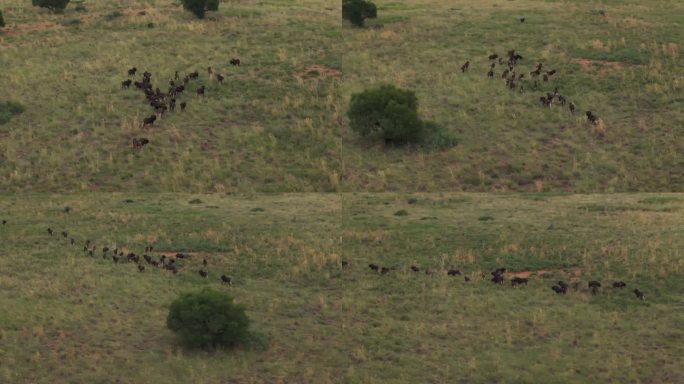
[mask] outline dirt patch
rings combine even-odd
[[[303,71],[295,73],[294,76],[300,79],[305,80],[319,80],[323,78],[341,78],[342,72],[333,68],[322,65],[315,64],[308,67],[303,70]]]
[[[30,23],[18,24],[7,27],[1,30],[4,34],[10,36],[25,33],[39,32],[41,31],[53,29],[59,27],[59,25],[55,23],[51,22],[38,22],[36,23]]]
[[[379,34],[381,38],[386,39],[391,39],[397,37],[398,35],[394,32],[387,30],[385,31],[384,31]]]
[[[557,272],[561,272],[567,275],[570,281],[578,280],[581,275],[581,271],[580,268],[574,267],[573,268],[559,269],[544,269],[530,270],[511,272],[506,272],[505,275],[509,277],[513,277],[528,278],[532,276],[540,276]]]
[[[573,59],[572,62],[581,66],[583,70],[591,72],[592,71],[597,71],[600,73],[605,73],[612,70],[619,70],[624,68],[624,63],[621,62],[611,61],[593,60],[587,59]]]

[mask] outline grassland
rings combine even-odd
[[[6,105],[0,129],[0,221],[0,314],[0,383],[232,383],[684,383],[684,196],[684,192],[683,77],[684,6],[675,0],[621,1],[377,0],[379,17],[360,30],[340,23],[339,0],[230,0],[201,22],[170,0],[86,0],[87,11],[50,14],[23,0],[3,0],[2,9],[8,27],[0,31],[0,106]],[[364,142],[348,129],[345,114],[351,94],[377,83],[390,83],[417,91],[421,115],[458,135],[458,146],[432,151]],[[164,324],[169,304],[178,294],[208,286],[231,293],[245,308],[264,344],[230,351],[195,351],[182,349]],[[130,67],[152,72],[152,82],[163,90],[175,71],[201,73],[184,96],[188,111],[167,114],[151,127],[140,128],[141,119],[153,113],[140,92],[119,87]],[[525,93],[507,91],[500,76],[487,80],[487,54],[515,49],[524,57],[521,67],[531,70],[538,61],[559,71],[549,84],[525,84]],[[153,244],[153,255],[189,253],[176,275],[148,265],[142,273],[131,263],[115,263],[99,251],[91,257],[82,249],[84,240],[136,254]],[[579,114],[537,105],[538,96],[554,87],[579,107]],[[492,284],[489,271],[506,267],[506,285]],[[579,284],[561,296],[550,289],[560,280]],[[581,114],[591,108],[603,122],[593,128]],[[207,77],[207,66],[227,76],[224,86]],[[516,275],[529,277],[529,285],[513,288],[508,280]],[[131,140],[147,136],[152,142],[141,150],[132,149]],[[590,279],[604,284],[595,297],[586,288]],[[232,275],[234,286],[220,284],[221,274]],[[386,274],[371,271],[370,262],[390,269]],[[199,85],[207,85],[205,98],[193,95]],[[467,58],[472,62],[468,74],[458,70]],[[618,279],[627,282],[626,290],[610,287]],[[233,56],[242,59],[239,68],[227,64]],[[208,279],[198,274],[206,257]],[[637,287],[646,294],[642,302],[631,291]],[[448,268],[458,268],[463,275],[447,276]]]
[[[369,194],[199,195],[181,194],[93,193],[86,195],[4,195],[0,201],[1,218],[9,222],[0,228],[1,289],[0,304],[0,381],[18,384],[64,382],[145,383],[412,383],[531,382],[560,383],[613,382],[676,383],[684,380],[683,361],[684,245],[684,194],[561,195],[535,194]],[[255,327],[268,341],[266,348],[225,353],[184,352],[163,324],[169,302],[180,292],[205,286],[229,291],[246,307]],[[134,266],[86,256],[80,246],[46,234],[48,226],[78,239],[140,252],[147,244],[155,245],[155,257],[162,252],[193,252],[176,276],[149,268],[140,274]],[[514,272],[532,271],[527,287],[496,286],[480,276],[500,265]],[[549,289],[558,279],[580,282],[580,289],[561,297]],[[202,257],[208,257],[210,278],[204,281],[196,274]],[[586,281],[598,278],[604,285],[595,298],[586,289]],[[369,262],[397,268],[384,276],[369,270]],[[232,288],[219,284],[218,275],[232,273],[236,281]],[[471,281],[445,275],[448,267],[458,267]],[[409,271],[411,264],[434,271],[432,276]],[[624,280],[628,285],[624,291],[608,287],[613,280]],[[637,287],[646,293],[646,301],[638,301],[630,291]]]
[[[457,134],[461,143],[451,150],[431,152],[384,147],[382,143],[366,143],[347,128],[343,129],[343,189],[347,191],[425,191],[448,190],[494,191],[508,190],[596,192],[635,191],[684,191],[684,146],[681,129],[684,124],[684,88],[682,44],[684,37],[684,3],[672,0],[638,1],[545,1],[529,0],[507,1],[485,0],[446,1],[434,0],[377,1],[378,19],[368,19],[363,30],[344,24],[344,37],[342,111],[347,109],[350,95],[373,84],[388,83],[414,90],[420,100],[420,114]],[[519,66],[527,73],[540,61],[546,70],[555,69],[559,72],[535,90],[531,81],[525,82],[525,93],[507,90],[501,76],[503,68],[497,66],[494,79],[487,79],[488,55],[494,52],[504,56],[508,49],[516,49],[524,58]],[[578,106],[580,113],[572,116],[566,107],[541,108],[538,98],[555,88]],[[604,123],[598,130],[586,121],[583,113],[591,109]],[[460,67],[468,58],[471,62],[469,73],[461,73]]]
[[[26,112],[0,127],[0,191],[180,191],[184,192],[277,191],[334,191],[337,187],[340,160],[337,107],[340,60],[335,48],[340,40],[339,6],[332,0],[294,0],[225,2],[218,11],[201,22],[173,1],[87,1],[87,12],[77,12],[70,6],[63,15],[53,15],[22,0],[6,0],[2,5],[8,26],[0,35],[0,62],[5,69],[0,81],[3,97],[25,105]],[[119,89],[128,68],[135,66],[141,71],[151,71],[153,83],[165,91],[176,70],[183,74],[200,71],[200,79],[184,95],[189,107],[185,113],[169,113],[151,128],[139,129],[143,118],[153,113],[140,91]],[[152,143],[141,151],[134,151],[130,141],[136,137],[148,137]],[[208,79],[206,67],[226,75],[225,86]],[[201,84],[207,85],[206,98],[198,99],[193,92]],[[241,58],[241,67],[229,66],[230,58]],[[315,64],[324,70],[309,70]]]

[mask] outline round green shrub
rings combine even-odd
[[[68,4],[69,4],[70,0],[32,0],[32,5],[41,7],[46,8],[54,12],[59,12],[65,9]]]
[[[3,16],[2,11],[0,11],[0,28],[5,27],[5,24]]]
[[[417,114],[418,102],[414,92],[397,88],[392,85],[383,85],[352,95],[348,115],[351,129],[365,137],[379,132],[387,143],[394,143],[417,142],[422,139],[423,125]]]
[[[188,10],[197,16],[198,18],[203,19],[205,15],[206,9],[206,0],[182,0],[183,5],[184,9]]]
[[[370,18],[377,18],[377,8],[375,4],[366,0],[343,0],[342,9],[342,13],[343,19],[348,20],[354,25],[363,28],[365,19]]]
[[[195,14],[198,18],[203,19],[205,16],[206,11],[218,11],[219,7],[220,0],[182,0],[183,6],[185,9]]]
[[[243,306],[235,304],[229,295],[208,288],[197,292],[185,293],[172,302],[167,319],[167,327],[176,334],[182,344],[188,347],[233,347],[249,340],[249,320],[245,313]]]

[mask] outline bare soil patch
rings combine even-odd
[[[557,269],[546,269],[528,270],[512,272],[506,272],[505,275],[509,277],[513,277],[528,278],[532,276],[540,276],[557,272],[561,272],[566,274],[571,281],[578,280],[581,275],[581,271],[580,268],[574,267],[573,268]]]
[[[294,76],[300,79],[317,80],[323,78],[327,78],[331,77],[336,78],[341,78],[342,72],[333,68],[328,67],[323,65],[314,64],[306,68],[302,71],[295,73]]]
[[[573,59],[572,62],[581,66],[583,70],[588,71],[597,71],[600,73],[604,73],[613,70],[619,70],[624,68],[624,63],[615,61],[592,60],[588,59]]]
[[[37,22],[35,23],[28,23],[12,25],[0,30],[3,34],[10,36],[19,34],[26,33],[38,32],[55,28],[60,26],[58,24],[51,22]]]

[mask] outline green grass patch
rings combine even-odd
[[[345,45],[341,108],[346,111],[350,96],[376,84],[390,84],[416,92],[420,117],[437,123],[458,141],[437,151],[418,152],[415,148],[384,148],[380,145],[370,145],[355,136],[346,120],[341,132],[345,163],[342,190],[375,192],[390,191],[441,190],[551,192],[664,192],[684,190],[680,152],[684,154],[684,142],[675,139],[677,122],[684,121],[680,68],[684,66],[684,55],[680,54],[682,36],[672,15],[684,12],[684,3],[673,0],[658,0],[647,10],[637,2],[597,5],[593,3],[521,0],[492,3],[470,0],[455,3],[444,0],[419,2],[405,0],[378,4],[378,19],[367,22],[383,26],[377,29],[342,28]],[[511,92],[502,76],[505,65],[496,64],[493,78],[487,78],[492,52],[504,57],[512,48],[523,57],[515,71],[526,76]],[[555,90],[578,107],[575,115],[557,104],[548,109],[540,106],[539,97]],[[544,71],[557,70],[548,82],[530,80],[529,73],[541,62]],[[600,117],[603,124],[598,128],[588,123],[584,113],[589,110]],[[463,74],[459,67],[470,60],[469,70]],[[606,9],[606,16],[598,16],[598,8]]]
[[[680,375],[681,306],[684,217],[675,213],[626,211],[621,215],[588,215],[577,206],[627,206],[655,196],[647,194],[549,196],[542,205],[516,194],[411,193],[419,202],[411,206],[411,219],[390,220],[406,203],[406,194],[144,194],[129,192],[74,194],[4,194],[0,200],[0,241],[0,268],[3,272],[0,305],[3,364],[0,368],[0,381],[9,383],[88,382],[112,381],[158,383],[219,382],[228,376],[239,382],[450,382],[454,371],[474,383],[516,378],[526,382],[604,382],[619,381],[666,382]],[[260,331],[249,344],[229,350],[182,350],[173,333],[164,327],[170,304],[179,294],[208,288],[233,296],[251,321],[250,328]],[[148,255],[159,261],[161,256],[183,252],[189,257],[176,260],[178,274],[145,263],[142,273],[133,262],[112,262],[111,250],[141,254],[149,244],[155,247]],[[513,289],[508,274],[503,285],[492,284],[490,272],[498,267],[529,275],[529,284]],[[550,290],[558,280],[580,284],[562,297]],[[586,286],[591,279],[603,283],[598,295],[592,296]],[[93,258],[82,250],[85,239],[96,246]],[[390,269],[385,274],[369,269],[370,262]],[[196,197],[215,210],[187,204]],[[476,219],[496,213],[496,219],[484,225]],[[626,281],[627,289],[612,289],[612,281]],[[644,302],[634,298],[634,287],[646,293]],[[222,283],[220,275],[232,276],[232,285]],[[447,276],[450,268],[459,269],[463,275]],[[261,206],[264,211],[256,216],[250,209]],[[102,247],[109,246],[110,254],[103,259]],[[59,235],[63,230],[75,244]],[[614,365],[605,365],[619,353]]]

